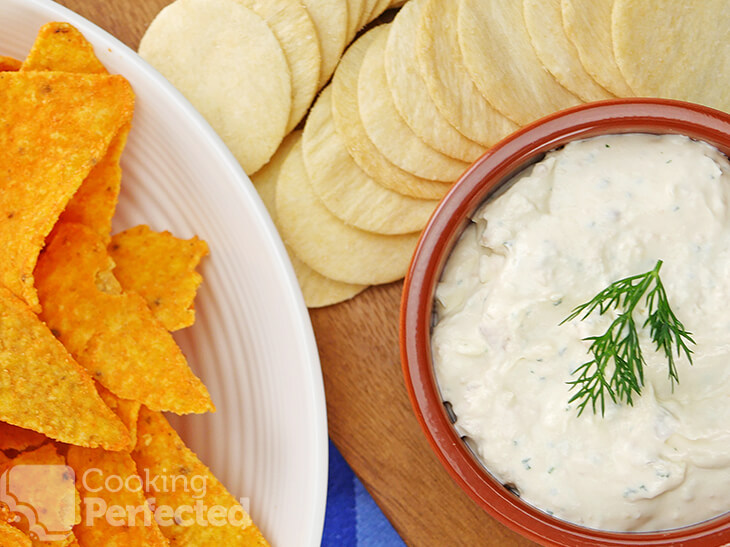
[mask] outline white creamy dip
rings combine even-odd
[[[716,148],[683,137],[635,134],[606,136],[570,143],[519,175],[511,188],[479,209],[448,260],[436,293],[437,322],[432,331],[433,361],[442,397],[452,404],[459,433],[470,438],[485,466],[503,483],[515,485],[523,499],[557,517],[593,528],[618,531],[667,529],[698,522],[730,510],[730,210],[730,163]],[[569,405],[571,372],[590,359],[586,337],[603,333],[616,315],[612,312],[558,325],[577,307],[616,280],[652,270],[658,259],[664,260],[660,273],[673,311],[695,338],[692,366],[684,356],[677,361],[679,381],[672,390],[665,355],[656,352],[646,329],[640,328],[641,345],[646,360],[644,388],[632,405],[607,403],[604,417],[588,408],[577,417],[577,401]],[[641,309],[635,313],[639,327],[644,323]]]

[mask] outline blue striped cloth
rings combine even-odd
[[[334,445],[330,439],[329,446],[329,481],[322,547],[397,547],[405,545],[401,539]]]

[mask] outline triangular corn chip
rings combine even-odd
[[[108,72],[95,55],[92,46],[76,28],[66,22],[52,22],[42,26],[27,57],[22,64],[21,71],[57,71],[64,72],[104,74]]]
[[[136,444],[136,436],[138,417],[141,404],[137,401],[122,399],[113,394],[102,385],[98,383],[96,385],[98,393],[107,406],[117,415],[129,432],[130,438],[130,445],[125,449],[128,453]]]
[[[130,127],[127,123],[115,136],[103,158],[96,164],[66,207],[60,218],[61,222],[77,222],[90,227],[105,238],[110,238],[112,217],[117,203],[121,180],[120,157],[125,146]],[[107,74],[106,69],[96,57],[92,46],[79,31],[69,24],[61,22],[51,22],[41,28],[34,44],[22,67],[23,71],[58,71],[76,73],[88,73]]]
[[[127,431],[119,420],[100,398],[89,375],[72,358],[43,322],[20,300],[4,288],[0,286],[0,420],[21,427],[34,430],[61,442],[91,447],[103,447],[113,450],[124,448],[129,442]]]
[[[154,409],[184,414],[205,412],[214,408],[206,388],[190,369],[181,351],[171,336],[153,316],[142,297],[134,293],[124,293],[112,272],[113,262],[107,253],[105,242],[89,228],[78,224],[59,224],[40,259],[35,273],[38,292],[43,308],[42,317],[79,363],[85,367],[96,380],[120,398],[139,401]]]
[[[120,165],[120,158],[124,148],[131,125],[127,123],[114,137],[105,155],[93,168],[76,193],[69,202],[60,217],[59,222],[73,222],[83,224],[93,230],[107,241],[111,238],[111,225],[118,198],[122,175]]]
[[[115,263],[114,273],[125,291],[132,291],[142,296],[146,301],[153,314],[167,330],[174,331],[192,325],[195,318],[193,303],[198,288],[202,281],[202,276],[194,270],[203,256],[208,255],[208,245],[197,237],[187,240],[176,238],[169,232],[154,232],[148,226],[140,225],[115,235],[112,240],[108,250]]]
[[[158,519],[161,531],[170,541],[171,545],[215,546],[222,545],[251,546],[264,546],[268,544],[245,510],[198,458],[183,442],[161,413],[141,407],[138,427],[138,443],[131,456],[136,460],[138,473],[147,477],[158,477],[157,481],[145,481],[147,497],[154,497],[156,506],[169,508],[172,512],[190,507],[218,508],[214,523],[212,511],[201,510],[202,519],[189,518],[190,512],[179,512],[186,515],[185,522],[169,518],[164,521]],[[180,486],[180,479],[187,481],[187,489]],[[170,484],[177,484],[178,488],[171,488]]]
[[[131,120],[134,99],[130,84],[120,76],[92,75],[51,72],[0,72],[0,126],[4,129],[0,134],[0,225],[0,283],[27,302],[36,311],[40,310],[33,282],[33,270],[45,239],[68,202],[96,163],[103,157],[114,135]]]

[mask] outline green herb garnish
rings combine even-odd
[[[590,404],[595,414],[600,403],[601,415],[605,414],[605,400],[607,395],[615,403],[622,400],[633,406],[633,395],[639,395],[644,381],[643,375],[645,362],[640,345],[637,326],[632,313],[644,297],[648,310],[648,317],[641,328],[650,328],[650,336],[656,345],[656,351],[663,350],[669,365],[668,377],[673,386],[679,381],[673,350],[675,344],[678,358],[684,353],[692,365],[692,352],[686,343],[695,344],[690,332],[686,331],[671,309],[659,273],[663,261],[658,260],[653,270],[616,281],[600,292],[590,301],[577,307],[560,324],[570,321],[582,314],[581,321],[597,310],[601,315],[613,308],[621,311],[603,335],[584,338],[591,343],[588,351],[594,357],[574,370],[577,379],[568,382],[571,390],[578,389],[568,403],[579,400],[578,415]]]

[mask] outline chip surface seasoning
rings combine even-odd
[[[169,232],[156,232],[143,224],[114,235],[108,249],[110,255],[115,265],[113,273],[125,291],[133,291],[143,297],[156,319],[169,331],[175,331],[192,325],[195,321],[194,298],[203,279],[196,269],[203,257],[209,254],[207,243],[196,237],[186,240],[177,238]]]
[[[186,96],[220,136],[248,174],[253,174],[271,158],[286,134],[293,106],[292,75],[282,47],[263,18],[240,2],[233,0],[177,0],[161,11],[147,30],[139,46],[139,53]],[[318,81],[318,72],[313,81]]]
[[[36,281],[43,309],[41,316],[80,364],[100,383],[119,397],[138,401],[153,409],[174,412],[180,414],[205,412],[215,410],[206,388],[191,371],[181,351],[167,330],[154,317],[145,300],[137,293],[124,291],[112,272],[113,263],[106,250],[105,242],[90,229],[80,224],[59,224],[38,263]]]
[[[127,430],[99,396],[90,377],[73,359],[44,323],[23,302],[0,285],[0,420],[24,428],[33,430],[58,441],[90,447],[104,447],[111,450],[117,450],[127,446],[130,441]]]
[[[44,241],[66,205],[95,165],[102,158],[112,139],[122,126],[131,121],[134,99],[130,84],[121,76],[78,74],[56,72],[0,72],[0,125],[3,129],[0,135],[0,189],[0,282],[38,312],[40,307],[33,283],[33,270]]]

